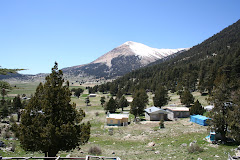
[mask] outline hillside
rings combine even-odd
[[[228,84],[231,84],[231,88],[236,89],[240,86],[238,82],[240,77],[240,20],[235,23],[224,29],[220,32],[216,34],[204,41],[200,44],[195,46],[188,50],[178,55],[171,59],[156,61],[154,65],[137,70],[130,73],[116,80],[111,84],[106,84],[100,87],[103,88],[108,89],[112,86],[117,86],[116,92],[121,88],[121,93],[132,93],[134,89],[142,88],[149,89],[154,91],[159,85],[163,85],[174,92],[179,87],[184,87],[188,88],[193,91],[197,89],[201,92],[206,92],[211,93],[212,90],[218,79],[223,76],[227,77]],[[156,64],[157,62],[160,64]]]

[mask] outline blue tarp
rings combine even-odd
[[[200,115],[191,115],[190,117],[190,121],[198,124],[203,126],[207,126],[209,124],[206,123],[208,119],[211,120],[210,118]]]

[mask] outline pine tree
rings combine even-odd
[[[131,104],[131,106],[130,113],[134,115],[135,117],[135,118],[143,113],[145,108],[146,108],[146,106],[148,102],[148,96],[145,90],[143,89],[142,89],[135,91],[135,92],[133,96],[133,100]]]
[[[226,102],[229,102],[230,95],[229,88],[227,84],[227,79],[224,75],[223,77],[220,77],[215,89],[214,89],[212,98],[214,103],[214,107],[212,111],[211,112],[211,119],[212,117],[211,123],[213,126],[213,127],[217,133],[220,133],[223,141],[226,141],[228,126],[229,109],[227,105],[226,106]]]
[[[106,101],[105,102],[105,97],[103,97],[105,96],[101,97],[100,101],[103,108],[103,104],[104,105]]]
[[[167,90],[162,86],[160,86],[155,93],[155,96],[153,98],[154,106],[162,108],[161,107],[167,104],[169,99]]]
[[[181,103],[187,105],[185,106],[190,106],[190,104],[194,103],[194,98],[190,91],[187,89],[186,88],[180,97],[181,101]]]
[[[228,130],[230,130],[229,134],[231,135],[229,136],[238,142],[240,142],[240,115],[239,117],[240,113],[240,96],[239,98],[240,92],[240,88],[238,91],[233,94],[233,100],[234,106],[233,104],[233,109],[229,111],[229,115],[227,120],[228,126]]]
[[[21,122],[19,126],[16,130],[19,136],[20,143],[23,149],[27,151],[40,151],[46,154],[44,156],[55,157],[59,151],[68,151],[75,148],[76,146],[85,144],[88,140],[90,136],[90,123],[80,123],[85,116],[85,113],[80,108],[79,112],[76,108],[76,104],[71,104],[71,93],[69,89],[69,85],[68,81],[64,87],[64,82],[62,70],[58,70],[58,65],[56,62],[55,65],[52,69],[52,73],[44,79],[47,81],[44,84],[40,83],[37,88],[35,93],[26,107],[24,112],[22,113],[22,117]]]
[[[13,99],[13,105],[12,103],[13,111],[13,112],[17,113],[18,116],[17,121],[18,123],[20,119],[20,109],[24,108],[23,107],[21,100],[19,95]]]
[[[200,102],[197,100],[194,104],[190,109],[190,115],[203,115],[203,114],[205,111]]]
[[[79,98],[79,97],[81,94],[81,92],[82,94],[84,90],[82,88],[78,88],[74,90],[74,95]]]
[[[122,96],[120,100],[119,101],[118,106],[123,109],[122,110],[123,112],[124,107],[128,107],[129,103],[125,97],[126,96]]]
[[[105,110],[111,112],[109,113],[114,113],[115,112],[117,108],[117,104],[115,100],[114,100],[112,96],[109,101],[107,103],[105,107]]]

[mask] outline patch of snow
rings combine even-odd
[[[154,57],[158,59],[160,59],[164,57],[168,56],[174,53],[184,50],[186,48],[172,49],[162,49],[152,48],[143,44],[135,42],[129,41],[127,42],[126,42],[122,45],[128,45],[133,52],[137,55],[143,57],[150,57],[150,58]]]

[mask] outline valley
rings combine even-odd
[[[106,126],[106,114],[100,103],[100,97],[105,96],[107,102],[111,96],[108,94],[103,94],[98,92],[96,97],[90,97],[90,105],[86,107],[85,99],[88,94],[88,90],[84,90],[83,94],[79,98],[75,97],[70,98],[72,102],[76,103],[78,109],[81,108],[85,111],[86,115],[83,122],[90,121],[91,125],[91,135],[88,143],[80,147],[80,149],[75,149],[68,152],[59,152],[58,156],[83,157],[89,155],[88,151],[90,147],[96,146],[101,149],[103,156],[116,156],[126,160],[137,159],[187,159],[199,159],[197,158],[206,159],[226,159],[229,153],[232,156],[237,145],[215,145],[208,142],[204,139],[209,133],[209,129],[208,126],[203,126],[190,122],[188,118],[181,118],[176,121],[164,121],[165,128],[159,129],[159,121],[147,121],[143,120],[137,123],[133,122],[134,116],[130,114],[130,124],[124,127],[112,127]],[[9,140],[1,138],[1,139],[5,144],[9,145],[14,142],[17,146],[15,152],[1,150],[0,152],[1,156],[10,156],[14,157],[23,156],[43,156],[43,154],[36,152],[26,152],[21,149],[18,140],[10,139]],[[29,96],[34,93],[37,85],[37,83],[33,83],[15,84],[17,83],[11,85],[17,87],[9,93],[9,95],[22,94]],[[189,153],[188,149],[190,143],[196,143],[204,150],[201,152]],[[180,104],[179,96],[175,93],[169,93],[170,101],[166,106],[173,104]],[[198,92],[193,92],[194,97],[200,101],[204,106],[208,104],[207,100],[207,96],[203,96]],[[153,106],[152,93],[148,92],[149,102],[148,107]],[[79,87],[84,88],[87,86],[78,86],[74,85],[69,88],[77,88]],[[123,110],[129,113],[130,107],[129,106]],[[109,128],[113,128],[113,134],[109,134]],[[129,94],[128,98],[132,98]],[[119,108],[116,112],[120,112]],[[1,124],[2,128],[5,124]]]

